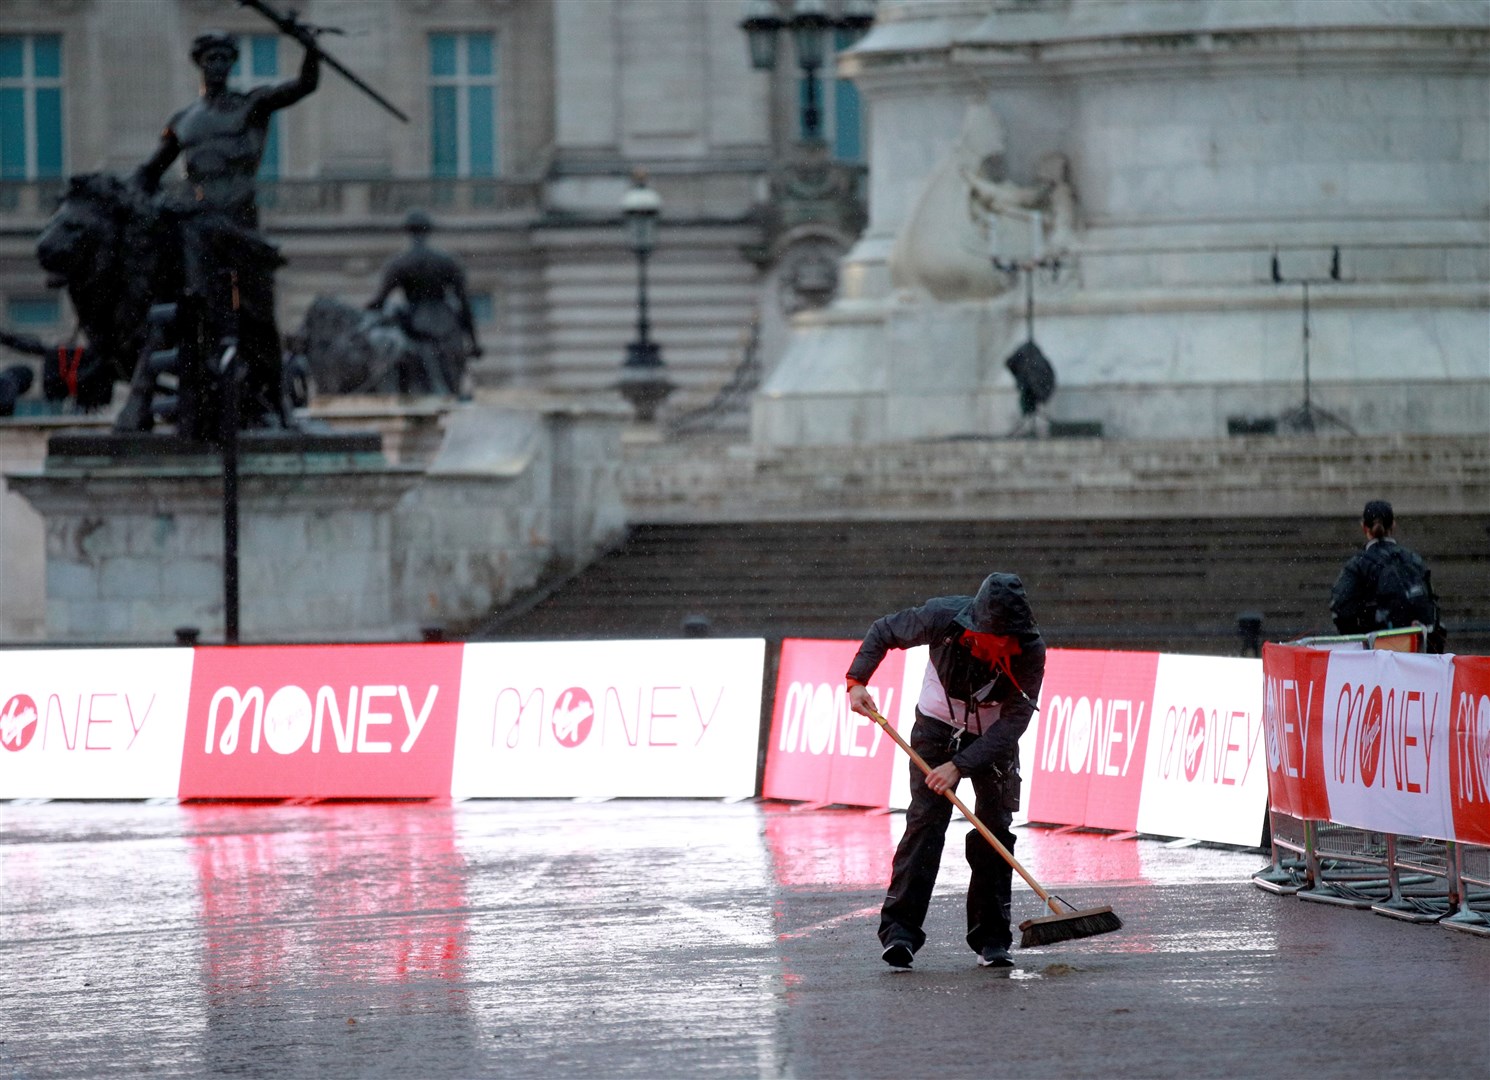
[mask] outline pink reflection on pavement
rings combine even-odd
[[[1138,842],[1132,839],[1114,840],[1100,833],[1061,833],[1036,827],[1022,827],[1016,831],[1017,842],[1014,854],[1021,863],[1046,888],[1104,882],[1127,882],[1142,880],[1142,865]]]
[[[464,942],[467,932],[461,858],[454,844],[450,807],[434,805],[327,804],[307,807],[189,805],[193,857],[200,877],[209,987],[216,992],[239,992],[295,982],[307,973],[324,972],[328,981],[353,979],[392,982],[420,979],[463,979]]]
[[[766,802],[762,804],[766,839],[778,885],[790,887],[877,888],[888,883],[895,846],[904,828],[903,814]],[[1125,882],[1136,883],[1166,876],[1150,855],[1146,860],[1140,840],[1110,838],[1109,833],[1065,832],[1026,826],[1016,829],[1015,858],[1046,887]],[[943,860],[943,874],[951,882],[966,873],[961,835],[972,827],[958,815],[954,815]]]
[[[854,810],[796,809],[782,803],[762,803],[767,844],[778,885],[800,887],[808,886],[847,887],[883,886],[889,879],[894,847],[904,823],[892,815]]]

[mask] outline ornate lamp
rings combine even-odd
[[[636,339],[627,345],[619,390],[632,406],[641,422],[652,423],[657,409],[676,388],[666,374],[660,346],[651,340],[647,288],[647,263],[655,245],[661,206],[659,194],[647,184],[645,174],[638,172],[621,202],[621,212],[627,227],[629,243],[637,261],[638,275]]]

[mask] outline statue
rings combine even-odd
[[[331,395],[360,394],[411,394],[436,392],[426,376],[430,360],[424,345],[411,339],[394,316],[356,306],[323,294],[312,302],[298,331],[287,339],[294,344],[286,351],[302,357],[309,383],[315,393]]]
[[[964,174],[968,185],[970,214],[985,233],[987,249],[991,255],[1009,261],[1061,255],[1069,249],[1075,232],[1075,196],[1069,180],[1069,163],[1062,153],[1050,153],[1041,158],[1036,167],[1036,184],[1019,185],[981,173]]]
[[[1075,227],[1075,200],[1065,156],[1051,153],[1041,160],[1035,184],[1021,185],[1005,177],[1003,127],[991,106],[982,102],[968,105],[957,144],[932,169],[894,243],[887,262],[892,281],[897,288],[923,291],[943,302],[995,296],[1009,287],[1009,277],[994,270],[992,258],[1019,259],[1055,253],[1054,246],[1069,246]]]
[[[48,400],[71,400],[86,412],[110,404],[116,381],[128,381],[131,390],[113,425],[117,432],[151,431],[157,417],[174,422],[178,435],[197,441],[218,441],[223,433],[223,359],[235,356],[240,427],[290,427],[290,407],[306,404],[308,371],[303,350],[283,355],[274,310],[274,273],[284,259],[259,233],[256,180],[271,116],[315,91],[323,62],[401,121],[409,118],[317,45],[316,34],[336,31],[303,23],[260,0],[239,0],[306,48],[297,78],[240,94],[226,85],[238,51],[232,36],[215,30],[194,38],[191,55],[201,72],[201,98],[169,119],[156,152],[126,181],[103,173],[75,174],[37,242],[37,256],[52,287],[67,287],[84,339],[49,347],[26,336],[20,351],[43,357],[43,389]],[[164,173],[179,156],[185,161],[185,190],[160,190]],[[159,385],[161,375],[175,375],[175,387]]]
[[[130,381],[146,343],[148,311],[157,298],[170,296],[174,287],[168,252],[175,240],[152,198],[114,176],[97,172],[71,176],[55,211],[37,240],[35,253],[51,287],[66,287],[86,344],[68,343],[48,346],[28,335],[8,335],[7,346],[43,359],[43,391],[48,400],[71,399],[86,413],[109,405],[117,381]]]
[[[410,248],[385,263],[379,288],[367,304],[368,310],[381,311],[394,291],[402,292],[403,304],[394,312],[396,320],[422,357],[421,369],[399,381],[412,383],[411,392],[454,394],[461,393],[467,358],[481,355],[462,268],[453,256],[427,244],[433,223],[426,213],[415,209],[406,216],[405,228],[410,237]]]
[[[286,30],[306,48],[297,78],[241,93],[228,88],[228,77],[239,53],[234,38],[218,30],[195,37],[190,54],[201,73],[201,97],[169,119],[156,152],[134,174],[139,190],[154,195],[167,168],[180,156],[185,166],[186,190],[165,195],[161,206],[177,233],[180,283],[177,336],[190,336],[189,325],[199,325],[214,357],[225,339],[235,339],[242,380],[241,427],[290,426],[280,340],[274,314],[274,271],[283,261],[274,247],[260,235],[255,183],[272,114],[303,99],[319,86],[319,52],[312,29],[294,22]],[[195,385],[207,376],[185,360],[179,372],[181,409],[192,403],[195,415],[178,415],[178,425],[199,436],[215,433],[218,419],[202,406],[208,394]],[[150,426],[155,373],[137,368],[128,400],[115,426],[125,430],[145,430]]]

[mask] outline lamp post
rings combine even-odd
[[[778,33],[785,29],[792,36],[797,62],[805,81],[800,114],[804,141],[821,142],[821,116],[818,72],[826,59],[829,32],[842,33],[851,43],[864,35],[873,22],[873,0],[844,0],[837,15],[829,15],[823,0],[794,0],[790,6],[790,15],[783,16],[779,0],[753,0],[747,15],[738,26],[746,33],[752,66],[758,70],[775,70],[778,53]]]
[[[629,244],[637,260],[637,310],[636,339],[628,344],[619,389],[643,423],[652,423],[659,406],[676,388],[666,375],[659,345],[651,340],[647,288],[647,264],[655,243],[661,201],[656,191],[647,184],[645,175],[639,172],[621,202],[621,211],[627,227]]]

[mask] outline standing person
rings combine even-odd
[[[434,224],[425,212],[415,209],[407,214],[404,227],[410,238],[410,247],[384,264],[379,288],[366,307],[379,311],[395,289],[402,292],[405,303],[398,316],[405,332],[424,355],[428,392],[457,394],[461,392],[467,358],[481,355],[463,269],[453,256],[427,243]]]
[[[170,118],[153,155],[135,171],[136,181],[145,192],[155,193],[167,169],[179,157],[183,159],[187,189],[172,205],[181,222],[185,291],[202,299],[215,326],[228,324],[223,279],[230,279],[237,338],[247,376],[247,426],[290,426],[282,368],[281,345],[274,312],[274,269],[284,260],[259,233],[256,178],[266,145],[271,114],[301,101],[319,86],[320,55],[311,29],[297,26],[294,36],[306,51],[297,78],[243,92],[229,88],[229,78],[240,54],[235,38],[222,30],[205,31],[193,40],[190,54],[201,75],[200,98]]]
[[[943,596],[876,620],[870,628],[847,673],[849,705],[855,712],[867,715],[876,707],[866,685],[888,650],[927,645],[930,653],[909,742],[933,770],[927,776],[911,763],[911,801],[883,907],[879,935],[886,964],[907,971],[926,937],[922,928],[935,883],[953,807],[944,793],[955,790],[962,776],[971,779],[975,795],[974,813],[1012,853],[1016,840],[1009,827],[1019,803],[1018,742],[1034,712],[1043,679],[1046,650],[1018,575],[994,572],[985,578],[975,596]],[[974,830],[966,835],[966,856],[972,871],[967,898],[967,943],[979,956],[979,966],[1012,966],[1010,918],[1012,867]]]
[[[1390,502],[1372,499],[1364,508],[1360,525],[1367,540],[1364,548],[1345,563],[1332,590],[1330,608],[1336,629],[1345,634],[1358,634],[1419,624],[1428,628],[1427,652],[1443,653],[1447,635],[1440,624],[1437,600],[1431,585],[1431,574],[1420,556],[1393,539],[1394,515]]]

